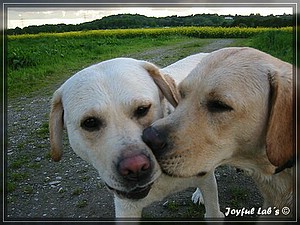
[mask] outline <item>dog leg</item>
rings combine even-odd
[[[114,197],[115,209],[115,217],[118,218],[133,218],[133,219],[137,218],[137,219],[141,218],[142,214],[142,209],[144,208],[139,206],[141,205],[137,204],[133,204],[131,201],[124,199],[120,199],[120,198],[116,196]]]
[[[192,202],[195,204],[199,203],[197,204],[201,205],[199,204],[205,204],[204,201],[203,196],[200,189],[198,187],[193,194],[192,197]]]
[[[205,205],[206,212],[205,214],[205,218],[224,218],[224,214],[220,211],[220,208],[218,196],[218,192],[217,183],[214,174],[213,170],[212,172],[207,173],[203,179],[200,179],[201,183],[200,188],[202,192]]]

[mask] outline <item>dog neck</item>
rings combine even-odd
[[[280,208],[280,209],[285,206],[292,207],[293,205],[293,189],[295,185],[293,182],[293,176],[295,169],[295,167],[289,168],[290,163],[283,168],[277,168],[269,162],[268,157],[264,154],[258,154],[255,156],[249,157],[240,155],[235,157],[229,162],[225,163],[241,169],[247,174],[252,177],[264,198],[264,207],[268,207],[270,206]]]

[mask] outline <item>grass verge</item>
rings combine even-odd
[[[294,42],[294,37],[293,33],[284,31],[267,31],[265,32],[257,35],[251,38],[247,39],[241,39],[234,43],[236,47],[237,46],[245,46],[252,47],[267,53],[282,60],[290,63],[295,65]]]
[[[77,71],[85,67],[98,62],[112,58],[126,56],[130,54],[138,53],[152,49],[170,46],[179,43],[195,40],[197,38],[192,38],[180,36],[161,36],[163,37],[151,38],[144,37],[142,38],[124,38],[120,39],[116,38],[80,37],[61,38],[53,37],[30,38],[16,39],[8,41],[7,64],[7,75],[8,98],[23,96],[28,96],[32,93],[53,84],[57,84],[63,81]],[[199,45],[207,43],[201,39],[197,39]]]
[[[7,41],[7,88],[8,98],[23,96],[29,96],[37,91],[54,84],[58,84],[62,82],[77,71],[94,63],[117,57],[123,57],[132,54],[141,53],[152,49],[165,48],[178,44],[191,42],[193,44],[182,46],[181,50],[188,53],[193,47],[198,46],[205,45],[209,39],[196,38],[202,35],[198,29],[185,31],[189,33],[177,33],[172,31],[170,35],[160,34],[153,31],[155,35],[145,35],[139,36],[136,34],[132,36],[116,35],[100,35],[89,32],[77,34],[57,34],[29,35],[9,37]],[[253,36],[252,32],[247,39],[243,38],[234,44],[236,46],[248,46],[256,48],[288,62],[293,63],[294,58],[293,49],[293,34],[290,29],[274,30],[261,30],[257,29],[257,35]],[[230,35],[233,30],[226,30]],[[213,33],[219,29],[212,29]],[[247,33],[245,29],[242,34]],[[127,34],[126,30],[122,33]],[[195,34],[191,31],[197,31]]]

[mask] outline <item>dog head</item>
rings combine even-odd
[[[251,167],[251,165],[237,165],[242,157],[255,163],[268,164],[276,166],[281,166],[294,156],[293,135],[292,66],[267,54],[251,48],[226,48],[212,53],[204,59],[200,63],[179,85],[179,104],[173,113],[165,118],[157,121],[143,132],[143,140],[151,147],[159,162],[163,171],[167,174],[184,177],[198,175],[202,175],[221,164],[228,163],[244,167]]]
[[[142,130],[158,119],[163,117],[166,109],[162,92],[175,89],[172,79],[162,75],[156,66],[147,62],[126,58],[119,58],[100,63],[89,67],[79,72],[67,80],[53,95],[49,125],[50,133],[51,153],[54,161],[59,161],[62,156],[62,146],[63,128],[66,127],[70,144],[72,148],[80,157],[93,165],[98,171],[107,186],[121,196],[129,198],[142,198],[147,195],[153,182],[157,179],[161,172],[158,164],[153,154],[141,139]],[[176,105],[177,101],[171,92],[168,96],[172,104]]]

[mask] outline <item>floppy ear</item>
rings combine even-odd
[[[51,152],[51,156],[54,161],[58,161],[60,160],[62,156],[63,142],[63,107],[61,99],[61,94],[59,88],[54,94],[52,100],[50,115],[49,124],[50,138]]]
[[[143,67],[147,70],[149,74],[152,78],[158,87],[159,87],[163,94],[170,103],[175,107],[178,105],[179,95],[175,82],[170,76],[162,74],[161,73],[159,70],[159,68],[152,64],[145,61]]]
[[[268,124],[267,132],[266,149],[268,158],[271,163],[276,166],[282,166],[290,159],[295,156],[294,141],[294,129],[295,129],[293,121],[294,115],[293,101],[293,97],[292,74],[292,67],[289,72],[284,73],[286,74],[281,74],[277,72],[268,73],[270,85],[270,100],[271,98],[270,106],[271,106],[269,119]]]

